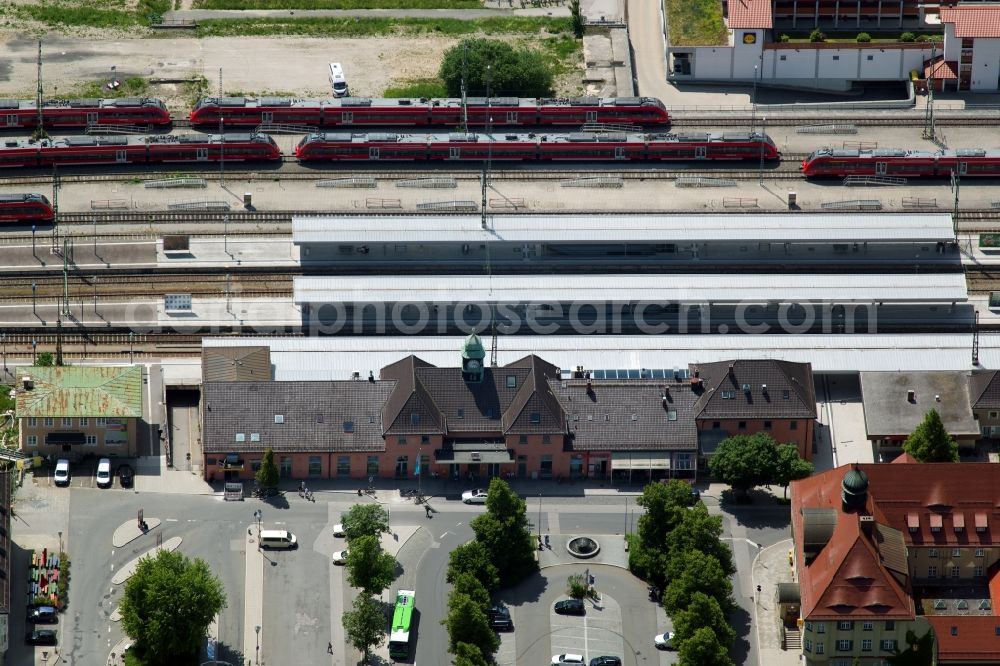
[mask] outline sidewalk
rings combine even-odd
[[[789,666],[800,664],[801,650],[783,650],[781,646],[781,628],[780,621],[776,614],[776,588],[779,583],[794,582],[791,568],[788,563],[788,551],[792,546],[792,539],[787,539],[767,547],[762,550],[754,560],[751,580],[755,590],[760,585],[761,593],[754,593],[753,624],[755,628],[758,658],[756,663],[771,666]]]
[[[163,20],[248,19],[293,17],[299,19],[326,17],[333,18],[380,18],[403,19],[446,19],[471,20],[494,17],[559,17],[571,15],[567,5],[533,8],[510,7],[503,9],[370,9],[346,10],[180,10],[164,12]]]

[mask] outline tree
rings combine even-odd
[[[728,655],[728,650],[719,640],[711,629],[707,627],[701,627],[689,639],[679,644],[679,658],[678,663],[682,666],[733,666],[733,662]]]
[[[672,480],[666,484],[658,482],[648,484],[635,502],[646,510],[639,518],[637,534],[629,538],[629,568],[635,575],[661,588],[665,585],[666,553],[666,537],[680,521],[686,508],[695,502],[690,485],[680,480]]]
[[[272,448],[268,447],[265,452],[259,468],[255,476],[256,480],[261,488],[269,496],[275,494],[276,489],[279,481],[279,472],[274,460],[274,453]]]
[[[726,438],[718,446],[709,463],[712,474],[721,481],[729,485],[742,497],[746,497],[749,490],[757,486],[771,484],[774,480],[774,472],[777,461],[777,445],[771,436],[765,433],[757,433],[752,435],[738,435]]]
[[[797,447],[793,444],[783,444],[778,447],[776,463],[772,480],[784,488],[783,496],[787,498],[788,485],[793,481],[809,477],[814,471],[813,464],[800,457]]]
[[[55,360],[53,354],[49,352],[42,352],[37,354],[34,366],[39,367],[53,367],[55,364]]]
[[[959,462],[957,443],[947,432],[938,413],[934,408],[927,412],[923,421],[904,442],[903,449],[920,462]]]
[[[363,654],[364,662],[368,662],[371,648],[381,643],[386,633],[386,619],[380,604],[367,594],[361,593],[354,601],[352,610],[342,612],[342,623],[348,643]]]
[[[392,554],[382,551],[379,541],[376,537],[368,535],[362,535],[351,541],[346,562],[349,583],[354,587],[360,588],[364,593],[371,595],[378,595],[392,583],[395,577],[396,560]]]
[[[694,592],[686,608],[676,613],[672,619],[677,638],[678,644],[682,644],[694,636],[699,629],[706,627],[712,630],[720,644],[724,646],[727,650],[731,648],[736,638],[736,633],[730,624],[719,603],[714,597],[709,596],[702,592]]]
[[[717,560],[727,576],[736,573],[731,547],[720,539],[723,532],[721,516],[710,516],[705,505],[701,503],[685,511],[679,524],[666,536],[666,552],[669,559],[689,551],[694,550],[711,555]]]
[[[494,477],[489,487],[486,505],[486,512],[476,517],[470,524],[476,535],[476,540],[482,543],[489,555],[490,561],[496,566],[502,585],[512,585],[538,569],[534,556],[534,538],[527,527],[526,506],[525,501],[510,489],[509,485],[501,479]]]
[[[663,595],[663,604],[666,611],[671,616],[686,608],[696,592],[701,592],[716,599],[727,616],[734,608],[734,603],[731,597],[732,583],[717,559],[713,556],[696,550],[692,550],[673,556],[669,562],[667,572],[669,581]]]
[[[490,626],[486,612],[474,599],[453,589],[449,597],[448,603],[449,609],[447,617],[443,622],[448,629],[450,642],[449,651],[454,654],[459,643],[466,643],[477,646],[485,658],[492,655],[499,646],[499,638]]]
[[[380,504],[355,504],[346,512],[342,514],[341,521],[344,527],[345,536],[350,542],[358,537],[366,535],[372,536],[378,539],[381,534],[389,532],[388,513]]]
[[[486,660],[481,651],[477,646],[465,642],[461,642],[456,645],[454,666],[489,666],[489,662]]]
[[[574,35],[578,39],[584,37],[585,27],[585,21],[580,8],[580,0],[570,0],[569,6]]]
[[[468,596],[474,600],[484,611],[488,610],[491,602],[489,593],[479,580],[469,573],[461,573],[454,579],[453,588],[454,591]]]
[[[497,569],[490,560],[490,554],[482,543],[475,539],[454,549],[449,556],[449,563],[446,579],[448,583],[454,583],[458,575],[464,573],[469,573],[479,580],[486,590],[491,592],[499,588],[499,577]]]
[[[201,559],[192,560],[180,553],[160,550],[155,557],[144,557],[140,559],[134,575],[126,583],[120,608],[123,628],[126,634],[136,642],[133,649],[146,663],[154,665],[184,663],[197,657],[209,625],[226,603],[224,589],[220,580],[212,574],[207,564]]]
[[[467,95],[486,96],[488,78],[490,96],[544,97],[551,94],[554,75],[539,52],[528,48],[517,49],[503,41],[478,38],[464,40],[445,52],[438,75],[444,82],[450,96],[461,97],[463,74],[465,78]]]

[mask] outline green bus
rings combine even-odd
[[[398,590],[389,639],[389,655],[395,659],[407,659],[410,655],[410,636],[411,624],[414,608],[415,591],[407,590]]]

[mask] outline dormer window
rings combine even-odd
[[[343,433],[354,433],[354,421],[343,421]]]
[[[515,375],[506,375],[506,384],[507,388],[516,388],[517,383],[517,379]]]
[[[725,399],[734,399],[735,397],[735,391],[729,390],[723,390],[722,393],[722,398]]]
[[[782,393],[782,399],[785,400],[789,400],[790,398],[790,394],[789,390],[783,390]]]
[[[464,408],[458,408],[457,411],[457,418],[460,419],[464,419]]]
[[[235,441],[239,443],[245,442],[245,434],[243,433],[236,433],[235,436]]]
[[[284,422],[284,416],[281,414],[278,414],[274,415],[274,423],[277,424],[283,424]]]
[[[676,421],[677,419],[677,412],[674,410],[669,410],[667,413],[667,417],[668,421]]]
[[[536,412],[534,412],[530,414],[530,422],[534,424],[536,424],[540,423],[540,413]]]
[[[420,421],[420,417],[419,413],[413,412],[415,413],[411,413],[410,418],[411,425],[419,425]]]

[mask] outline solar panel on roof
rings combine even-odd
[[[258,103],[262,106],[274,106],[287,107],[292,105],[292,98],[282,97],[261,97]]]
[[[346,107],[370,107],[373,101],[369,98],[349,97],[345,97],[340,100],[341,106]]]
[[[69,100],[69,106],[72,108],[88,107],[99,106],[99,100],[95,98],[82,98],[80,99]]]

